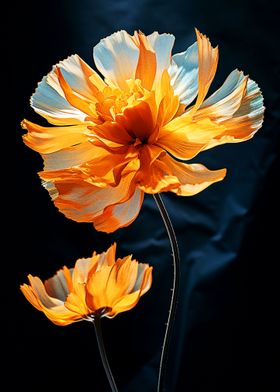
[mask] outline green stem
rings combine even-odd
[[[106,352],[104,344],[101,326],[101,321],[100,316],[95,316],[93,320],[93,324],[94,324],[97,341],[100,354],[104,369],[111,388],[112,392],[118,392],[118,390],[111,371]]]
[[[180,260],[179,249],[177,241],[175,232],[171,221],[160,194],[154,194],[153,196],[159,210],[165,226],[169,239],[172,251],[173,263],[173,286],[171,290],[172,292],[169,311],[166,327],[160,361],[158,381],[157,392],[162,392],[166,391],[165,383],[167,362],[168,362],[168,353],[172,334],[174,325],[176,310],[178,302],[179,290],[180,266]]]

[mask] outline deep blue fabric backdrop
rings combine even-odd
[[[30,390],[76,391],[108,392],[109,388],[98,353],[93,329],[89,323],[78,323],[64,328],[53,325],[27,302],[17,288],[25,281],[28,272],[46,279],[64,264],[71,266],[78,257],[88,257],[94,249],[101,252],[114,241],[118,242],[118,255],[132,254],[139,260],[148,262],[154,266],[153,287],[133,310],[103,322],[105,342],[111,364],[120,392],[155,392],[159,359],[168,308],[172,278],[171,252],[166,233],[152,197],[146,196],[140,215],[133,224],[110,235],[96,232],[90,224],[79,224],[68,220],[54,208],[36,173],[43,168],[40,156],[23,145],[19,123],[24,117],[40,123],[41,119],[29,107],[29,99],[37,84],[54,64],[76,52],[93,67],[92,48],[102,38],[120,29],[130,32],[139,29],[148,34],[154,31],[173,33],[176,38],[174,53],[182,51],[195,41],[194,27],[208,35],[214,45],[219,44],[220,58],[217,74],[212,90],[220,85],[231,70],[238,67],[257,81],[263,91],[266,109],[264,126],[253,139],[245,143],[225,145],[202,153],[194,160],[213,169],[228,168],[227,178],[196,196],[185,198],[166,193],[163,197],[173,222],[180,246],[182,271],[180,297],[168,371],[168,392],[209,392],[254,391],[274,392],[280,388],[274,355],[278,355],[276,323],[279,297],[277,266],[279,259],[277,228],[278,224],[279,198],[275,189],[279,182],[279,80],[278,9],[269,1],[188,1],[124,0],[118,1],[96,0],[30,1],[11,8],[6,21],[7,37],[14,28],[17,39],[10,39],[8,50],[12,80],[10,114],[12,120],[2,132],[13,133],[16,164],[12,176],[12,185],[17,202],[11,206],[13,213],[11,237],[16,245],[9,251],[15,285],[8,290],[13,315],[5,323],[9,325],[9,352],[13,357],[10,382]]]

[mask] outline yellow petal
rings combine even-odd
[[[177,158],[182,159],[190,159],[197,155],[211,140],[220,135],[225,131],[225,127],[223,125],[213,122],[209,119],[205,119],[191,123],[189,116],[184,115],[173,120],[167,124],[160,130],[157,142],[157,145],[165,149]]]

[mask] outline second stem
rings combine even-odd
[[[173,286],[171,290],[172,292],[169,311],[166,327],[163,344],[160,361],[158,383],[157,388],[157,392],[162,392],[166,391],[165,386],[166,370],[168,358],[168,353],[170,345],[170,342],[174,325],[176,310],[178,302],[179,290],[180,268],[180,260],[179,249],[175,232],[170,218],[160,194],[154,194],[153,196],[159,210],[165,226],[169,238],[172,251],[173,263]]]

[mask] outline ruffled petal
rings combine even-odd
[[[247,82],[248,77],[244,76],[243,71],[233,70],[227,78],[222,86],[208,98],[204,101],[194,116],[193,120],[198,120],[207,117],[214,121],[220,122],[232,117],[235,112],[237,111],[246,92]]]
[[[185,164],[174,160],[170,156],[166,155],[166,156],[162,158],[163,162],[169,167],[173,174],[177,178],[181,185],[176,189],[170,190],[180,196],[191,196],[196,194],[200,192],[212,184],[219,181],[223,180],[226,174],[226,169],[211,171],[204,166],[200,164]]]
[[[93,222],[94,226],[96,230],[105,232],[109,233],[113,232],[118,229],[125,227],[131,224],[137,217],[140,211],[144,198],[144,194],[142,190],[136,189],[132,197],[126,201],[105,208],[103,213],[96,217]]]
[[[107,81],[112,83],[122,89],[126,89],[126,85],[125,81],[129,79],[134,79],[139,56],[139,49],[135,44],[131,36],[127,32],[122,30],[111,35],[101,40],[94,48],[93,54],[95,63],[98,70],[100,71]]]
[[[237,143],[245,141],[253,137],[256,132],[261,128],[263,121],[265,108],[264,107],[263,97],[259,87],[253,80],[249,79],[247,83],[245,94],[242,99],[239,109],[234,113],[232,117],[219,123],[224,127],[224,131],[209,142],[203,149],[205,150],[226,143]]]
[[[70,147],[74,145],[82,143],[87,140],[86,134],[88,131],[86,124],[74,125],[70,126],[50,127],[43,127],[31,122],[27,120],[23,120],[22,125],[21,123],[23,129],[27,129],[28,133],[23,136],[23,140],[26,145],[32,149],[42,154],[46,154],[55,152],[62,149]]]
[[[96,87],[97,88],[102,91],[106,86],[104,82],[91,67],[87,64],[77,55],[72,55],[65,60],[60,62],[57,66],[60,70],[65,80],[71,89],[80,96],[85,98],[91,100],[93,99],[93,95],[96,91]]]
[[[47,182],[47,188],[52,196],[55,205],[65,216],[78,222],[92,222],[95,224],[97,218],[100,222],[100,215],[105,214],[104,210],[110,206],[124,202],[130,199],[134,192],[135,186],[133,183],[134,173],[130,173],[121,180],[117,187],[112,187],[100,188],[78,178],[74,179],[69,178],[67,181],[61,180]]]
[[[31,98],[31,107],[39,114],[46,118],[51,123],[57,125],[67,125],[78,124],[84,122],[86,114],[81,111],[68,102],[59,81],[57,73],[57,66],[54,66],[51,72],[46,76],[43,79],[39,84],[35,92]]]

